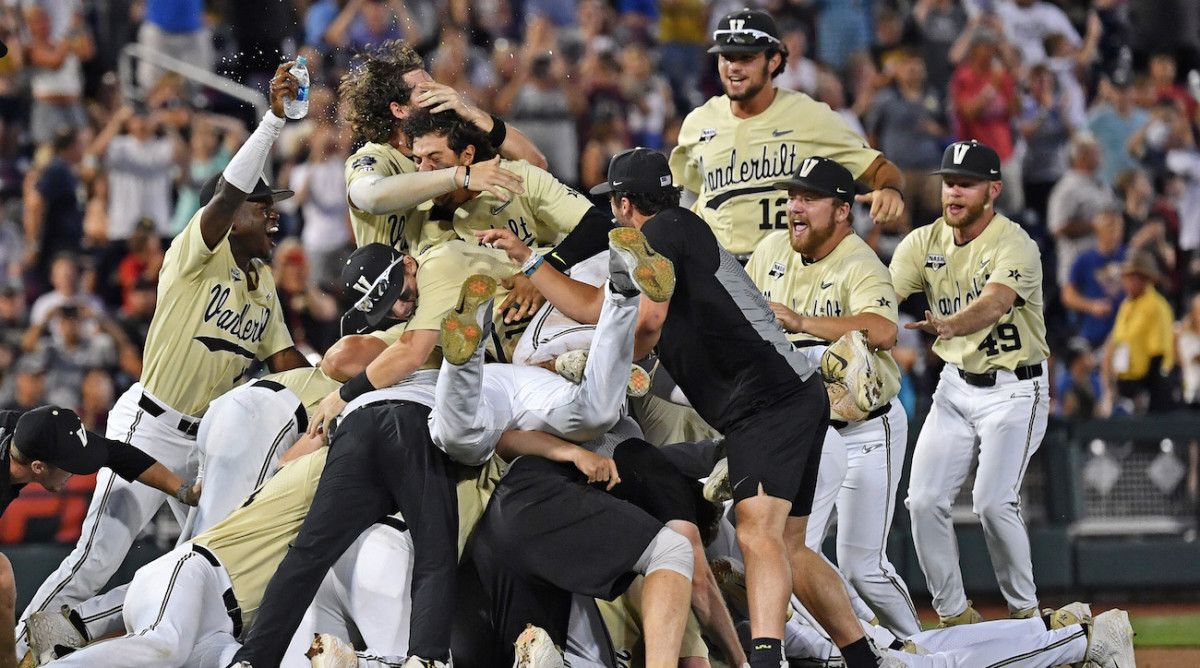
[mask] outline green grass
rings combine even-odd
[[[1131,623],[1136,633],[1135,647],[1200,647],[1200,613],[1171,615],[1139,615],[1131,617]]]

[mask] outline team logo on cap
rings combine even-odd
[[[928,254],[925,267],[930,268],[936,271],[946,265],[946,261],[944,255],[940,254]]]
[[[970,144],[964,143],[960,143],[953,146],[953,160],[955,164],[962,164],[962,163],[971,147]]]
[[[809,158],[803,161],[799,169],[799,176],[803,178],[808,177],[811,172],[815,167],[818,162],[815,158]]]

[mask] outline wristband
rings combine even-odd
[[[376,389],[368,379],[366,370],[348,380],[339,390],[339,397],[344,401],[349,402],[365,393]]]
[[[890,185],[886,185],[879,188],[879,190],[890,189],[896,192],[901,198],[902,204],[905,200],[904,195],[900,188],[896,186]]]
[[[535,251],[534,251],[528,259],[523,263],[521,270],[527,278],[532,275],[544,260],[543,256]]]
[[[469,184],[471,173],[471,169],[469,164],[464,166],[464,182],[462,187],[465,189],[469,189]]]
[[[505,140],[507,133],[507,129],[506,125],[502,119],[494,114],[490,114],[493,121],[493,127],[488,135],[488,141],[494,149],[498,150]]]
[[[193,485],[190,483],[184,482],[177,490],[175,495],[178,500],[186,505],[189,505],[186,500],[187,493]]]

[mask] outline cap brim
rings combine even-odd
[[[788,179],[790,180],[776,182],[771,185],[776,189],[783,190],[788,190],[796,188],[829,196],[849,200],[855,193],[839,193],[827,188],[821,187],[807,181],[798,179]]]
[[[1001,179],[999,174],[993,176],[969,170],[950,168],[943,168],[929,173],[932,175],[941,176],[945,175],[960,176],[983,181],[1000,181]]]
[[[772,48],[773,44],[766,43],[762,44],[743,45],[737,44],[719,44],[711,46],[706,52],[710,54],[733,53],[753,53],[764,52]]]
[[[403,292],[405,286],[404,279],[405,266],[402,260],[391,266],[388,289],[370,312],[365,314],[366,322],[372,327],[376,327],[390,315],[392,307]]]
[[[614,191],[615,189],[610,183],[606,181],[590,189],[588,194],[595,195],[601,195],[608,194]]]
[[[107,447],[80,447],[72,452],[70,456],[49,463],[63,470],[76,475],[90,475],[95,473],[107,463],[109,451]],[[106,438],[94,432],[87,431],[89,443],[108,442]]]
[[[267,193],[259,192],[254,193],[247,197],[247,201],[269,201],[276,203],[290,198],[294,196],[294,191],[289,189],[272,189]]]

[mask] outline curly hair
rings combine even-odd
[[[403,105],[409,104],[413,88],[402,77],[409,72],[424,69],[424,63],[420,55],[404,40],[388,40],[372,53],[363,54],[357,64],[342,78],[339,88],[340,97],[348,104],[348,119],[356,135],[370,142],[383,143],[390,141],[401,121],[393,116],[390,106],[393,101]]]
[[[481,162],[495,157],[496,152],[489,142],[487,134],[474,124],[465,120],[454,111],[445,111],[434,114],[422,109],[412,112],[404,121],[402,127],[410,142],[414,142],[420,137],[431,134],[446,137],[448,147],[456,154],[460,154],[469,146],[475,146],[474,162]]]

